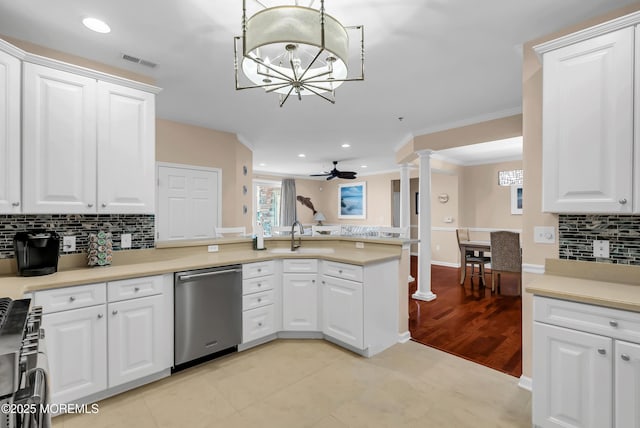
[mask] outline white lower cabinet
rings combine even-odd
[[[107,388],[107,328],[106,305],[101,305],[43,315],[43,321],[50,374],[52,398],[52,403],[67,403],[103,390]]]
[[[161,371],[171,365],[167,360],[167,356],[164,348],[163,311],[163,295],[154,296],[109,303],[108,307],[109,327],[108,335],[109,365],[109,386],[114,387]]]
[[[318,292],[317,281],[318,261],[315,259],[284,259],[282,265],[283,274],[282,291],[282,304],[283,310],[282,314],[283,326],[283,331],[304,331],[311,332],[320,330],[318,320]]]
[[[172,366],[173,344],[173,311],[172,274],[41,291],[35,293],[35,304],[43,307],[43,326],[45,333],[51,377],[52,402],[59,404],[73,402],[143,378],[167,370]],[[124,299],[130,288],[132,293],[140,293],[140,297]]]
[[[275,334],[280,328],[277,313],[280,307],[278,292],[280,288],[278,284],[275,261],[267,261],[245,264],[243,266],[243,310],[242,343],[245,344]]]
[[[539,427],[595,427],[640,428],[640,344],[634,343],[640,336],[640,313],[626,311],[543,297],[534,296],[533,371],[533,425]]]
[[[322,317],[322,332],[326,335],[334,338],[359,349],[363,349],[363,286],[361,282],[350,281],[325,275],[321,275]]]

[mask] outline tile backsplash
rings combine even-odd
[[[86,253],[88,246],[88,234],[102,230],[113,234],[113,251],[121,250],[120,243],[120,233],[132,233],[132,249],[142,249],[153,248],[155,244],[155,232],[154,215],[124,214],[98,215],[62,214],[54,215],[0,215],[0,259],[14,258],[13,238],[16,232],[32,229],[41,229],[54,230],[61,236],[76,236],[76,252],[63,252],[61,247],[61,254]]]
[[[593,256],[593,240],[608,240],[610,247],[610,258],[597,260],[623,264],[640,265],[640,216],[635,215],[569,215],[561,214],[559,218],[559,259],[597,261]]]

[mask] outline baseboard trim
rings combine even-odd
[[[398,339],[398,343],[404,343],[408,342],[411,338],[410,332],[409,331],[405,331],[407,332],[399,333]]]
[[[455,263],[443,261],[440,261],[432,260],[431,263],[433,265],[448,267],[456,268],[460,268],[460,264],[459,263]]]
[[[545,272],[545,267],[544,265],[530,264],[523,264],[522,266],[523,272],[538,274],[544,274]]]
[[[518,386],[523,389],[527,390],[531,392],[532,390],[532,379],[529,377],[522,375],[519,379]]]

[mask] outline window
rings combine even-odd
[[[522,168],[517,170],[503,171],[499,171],[499,186],[507,186],[518,185],[522,186],[523,182],[523,172]]]
[[[259,222],[262,224],[264,231],[266,235],[271,235],[272,227],[279,226],[279,217],[281,197],[281,183],[274,181],[254,181],[254,193],[255,197],[254,206],[254,223]]]

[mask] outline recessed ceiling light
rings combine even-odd
[[[303,158],[307,156],[304,154],[298,154],[298,157]]]
[[[111,30],[109,26],[105,22],[95,18],[88,17],[88,18],[83,19],[82,23],[88,28],[95,32],[102,33],[109,33]]]
[[[349,148],[350,146],[350,144],[346,143],[344,144],[342,144],[341,147],[344,148]]]

